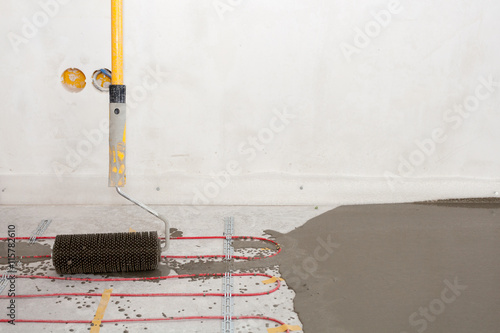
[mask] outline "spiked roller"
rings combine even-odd
[[[131,233],[87,234],[57,235],[55,241],[53,249],[53,263],[58,274],[90,274],[120,272],[147,271],[156,269],[161,257],[161,251],[168,250],[169,240],[169,223],[165,217],[124,193],[120,188],[125,186],[126,180],[125,159],[126,149],[126,90],[123,81],[123,61],[122,0],[111,0],[112,35],[112,83],[109,89],[110,102],[109,107],[109,161],[108,186],[115,187],[118,194],[152,214],[164,222],[165,228],[165,243],[161,246],[157,231]]]

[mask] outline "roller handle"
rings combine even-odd
[[[125,97],[126,89],[125,85],[110,85],[109,89],[110,93],[109,116],[109,169],[108,186],[113,187],[123,187],[126,183],[126,101]]]

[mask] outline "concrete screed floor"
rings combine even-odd
[[[500,204],[483,200],[472,204],[465,202],[433,204],[397,204],[330,207],[254,207],[250,206],[194,207],[154,206],[157,210],[169,217],[172,224],[172,236],[223,235],[223,217],[235,216],[235,235],[272,237],[282,246],[282,253],[275,257],[256,261],[234,261],[235,272],[263,272],[286,280],[277,292],[265,296],[235,298],[235,315],[255,315],[273,317],[291,325],[299,325],[307,332],[353,333],[362,332],[400,333],[425,332],[499,332],[500,314]],[[125,232],[132,228],[138,231],[161,230],[160,222],[136,206],[0,206],[0,237],[6,237],[8,225],[15,224],[17,236],[29,236],[42,219],[53,219],[45,235],[72,233]],[[84,282],[18,279],[16,283],[16,294],[84,292],[100,292],[113,287],[113,293],[147,293],[220,292],[222,280],[217,278],[145,282]],[[221,297],[111,297],[103,319],[147,318],[187,316],[221,316]],[[99,302],[100,297],[52,297],[16,300],[16,315],[18,319],[71,319],[92,320]],[[220,320],[104,324],[100,332],[221,332]],[[134,276],[155,276],[225,271],[226,264],[218,260],[167,259],[155,272],[139,273]],[[173,240],[168,255],[222,254],[222,240]],[[91,330],[88,324],[35,324],[19,323],[14,326],[1,323],[0,332],[83,332]],[[271,290],[275,285],[261,283],[266,278],[251,276],[235,278],[234,292],[249,293]],[[56,275],[50,260],[23,260],[18,266],[19,274]],[[251,256],[274,253],[265,242],[235,241],[236,255]],[[278,324],[259,320],[235,321],[235,332],[264,332]],[[35,245],[17,244],[17,255],[49,254],[52,241],[38,241]],[[0,301],[0,319],[6,319],[8,299]],[[0,256],[6,256],[6,245],[2,242]],[[5,260],[0,266],[5,271]]]

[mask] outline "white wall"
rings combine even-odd
[[[399,7],[388,0],[146,0],[125,0],[125,81],[128,91],[127,192],[149,203],[268,204],[311,204],[404,201],[450,197],[491,196],[500,188],[500,114],[498,108],[500,87],[484,88],[481,80],[499,80],[500,2],[492,0],[403,1]],[[108,94],[98,92],[89,81],[94,70],[110,66],[110,1],[94,0],[58,0],[51,17],[44,23],[41,4],[57,1],[5,0],[0,1],[0,203],[80,204],[125,203],[107,184],[107,134],[99,129],[108,114]],[[69,93],[59,83],[60,74],[68,67],[80,68],[87,75],[87,86],[81,93]],[[227,185],[223,176],[217,185],[211,176],[223,173],[229,167],[236,168]],[[372,13],[394,11],[381,29]],[[462,116],[452,109],[467,101],[475,110]],[[259,149],[251,148],[251,137],[259,137],[267,143],[257,142]],[[74,156],[76,150],[91,147],[87,156]],[[416,142],[427,142],[427,155],[420,151]],[[285,121],[273,119],[284,111],[291,115]],[[89,144],[85,132],[95,133],[94,143]],[[359,36],[359,31],[367,28],[372,37]],[[29,23],[39,23],[35,31],[26,30]]]

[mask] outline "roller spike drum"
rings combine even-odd
[[[131,232],[129,233],[114,233],[59,235],[56,236],[52,256],[53,264],[58,274],[89,274],[143,271],[155,270],[158,266],[161,256],[161,251],[160,242],[157,232]]]

